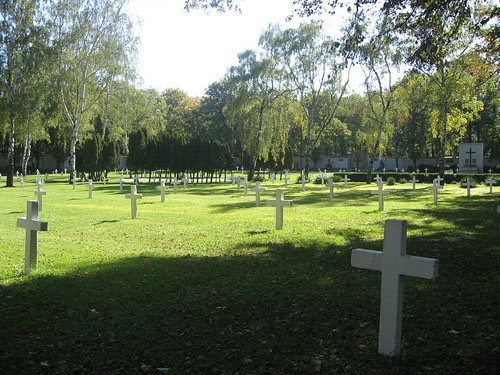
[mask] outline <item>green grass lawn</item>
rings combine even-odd
[[[472,189],[470,199],[458,185],[446,185],[439,195],[439,205],[433,205],[432,193],[421,183],[414,192],[409,184],[383,187],[393,192],[385,198],[385,211],[379,213],[377,196],[369,195],[375,184],[349,183],[349,188],[336,188],[332,201],[327,188],[309,183],[304,194],[297,183],[285,188],[285,199],[293,199],[294,207],[285,207],[283,231],[275,231],[275,207],[256,207],[253,191],[246,196],[232,184],[190,184],[175,195],[169,187],[165,203],[161,203],[157,183],[141,183],[137,191],[145,196],[138,203],[138,218],[131,220],[128,184],[120,194],[115,173],[111,184],[98,184],[90,200],[85,186],[79,184],[76,189],[51,175],[39,219],[49,221],[49,231],[39,233],[38,269],[28,277],[23,274],[25,230],[16,227],[16,217],[25,216],[26,201],[35,199],[33,180],[27,180],[24,187],[0,188],[0,374],[127,374],[131,373],[206,374],[378,373],[383,374],[497,374],[500,355],[500,217],[495,210],[500,201],[500,187],[490,194],[486,185]],[[435,280],[405,278],[402,355],[394,360],[377,355],[380,286],[380,272],[351,268],[350,255],[353,248],[381,250],[385,219],[404,219],[408,221],[408,254],[439,258],[439,277]],[[284,186],[279,180],[273,186],[270,181],[263,183],[262,199],[274,198],[274,188]]]

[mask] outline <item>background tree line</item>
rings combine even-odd
[[[0,53],[0,151],[9,154],[8,185],[12,180],[16,160],[25,174],[29,158],[48,151],[61,163],[68,154],[71,168],[97,176],[117,165],[118,154],[128,155],[129,169],[136,171],[167,170],[174,173],[185,171],[212,176],[241,164],[249,171],[250,179],[258,168],[280,169],[292,167],[294,155],[306,157],[306,172],[320,155],[344,155],[354,150],[369,155],[371,164],[380,156],[408,157],[415,162],[422,157],[439,157],[444,172],[444,156],[456,154],[458,144],[464,141],[485,143],[485,155],[500,159],[500,134],[498,80],[499,7],[486,4],[474,7],[467,1],[429,2],[399,1],[375,2],[379,12],[368,11],[371,2],[347,1],[350,7],[341,38],[335,39],[325,34],[320,22],[305,23],[296,28],[283,29],[272,25],[259,37],[259,51],[243,51],[238,57],[238,65],[229,68],[225,76],[208,87],[203,98],[191,98],[180,89],[146,90],[135,87],[133,63],[137,41],[131,30],[131,20],[123,10],[124,0],[60,0],[48,2],[37,0],[7,0],[0,5],[0,36],[2,41]],[[296,1],[298,13],[310,14],[330,9],[328,4]],[[363,76],[363,93],[355,94],[348,88],[353,71]],[[219,5],[219,11],[229,5],[224,2],[189,1],[187,7]],[[439,13],[445,5],[449,11]],[[398,68],[405,73],[396,75]]]

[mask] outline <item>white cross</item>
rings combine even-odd
[[[17,170],[16,172],[16,177],[20,176],[19,175],[19,172]]]
[[[426,168],[428,167],[424,168],[424,172],[427,173],[428,172],[428,168]]]
[[[244,170],[244,169],[242,166],[240,170],[241,172],[242,174]]]
[[[184,189],[185,189],[187,184],[189,180],[186,174],[183,178],[183,181],[182,179]]]
[[[37,211],[42,211],[42,207],[43,195],[47,195],[46,191],[43,191],[43,182],[39,180],[38,179],[36,184],[37,188],[37,191],[33,193],[38,196],[38,206]]]
[[[441,181],[444,181],[444,178],[443,180],[439,174],[436,178],[437,181],[439,185],[441,185]]]
[[[77,179],[75,174],[73,174],[72,180],[73,190],[77,189],[76,188],[76,183]]]
[[[347,178],[347,175],[344,175],[344,179],[341,180],[344,182],[344,188],[347,188],[348,186],[348,181],[349,181],[351,180]]]
[[[276,189],[276,200],[266,200],[267,205],[276,206],[276,228],[277,230],[281,230],[283,226],[283,207],[286,206],[292,206],[294,201],[290,200],[284,200],[284,189],[279,188],[281,189]]]
[[[434,198],[434,204],[437,204],[438,193],[438,189],[442,189],[443,187],[438,183],[437,179],[434,179],[433,182],[433,186],[428,186],[427,188],[431,190],[433,190]]]
[[[321,184],[323,185],[325,184],[324,180],[325,176],[324,175],[321,171],[320,169]]]
[[[333,199],[334,191],[334,187],[338,187],[338,184],[334,184],[333,182],[333,178],[330,178],[329,181],[329,183],[324,186],[331,188],[330,189],[330,199]]]
[[[161,202],[164,202],[165,200],[165,190],[169,187],[165,186],[165,181],[161,179],[160,180],[161,185],[156,187],[156,189],[161,191]]]
[[[45,181],[49,180],[48,179],[48,173],[45,173]]]
[[[240,190],[241,181],[241,177],[239,176],[236,177],[237,186],[237,190]]]
[[[25,273],[29,275],[31,269],[36,269],[37,263],[37,249],[38,245],[37,236],[38,231],[48,231],[48,221],[38,221],[38,202],[33,200],[27,202],[27,213],[25,218],[19,217],[17,219],[17,227],[22,227],[26,229],[25,242]]]
[[[379,181],[383,182],[383,179],[377,174],[375,178],[376,185],[377,183],[378,185]]]
[[[401,171],[403,174],[405,172],[405,168],[402,168]]]
[[[136,186],[137,187],[139,183],[139,181],[138,174],[136,173],[134,178],[134,182]]]
[[[123,177],[123,171],[122,174],[121,174],[119,182],[120,186],[120,193],[124,192],[123,191],[123,179],[122,175]]]
[[[287,187],[287,182],[289,178],[289,177],[288,173],[286,173],[284,178],[285,182],[284,186]]]
[[[236,167],[237,171],[239,171],[239,166]]]
[[[86,185],[88,188],[88,198],[91,199],[92,197],[93,190],[94,186],[92,182],[92,179],[89,179],[89,181]]]
[[[398,173],[398,169],[399,168],[395,167],[395,172]]]
[[[455,171],[457,175],[459,172],[459,168],[457,167]]]
[[[387,220],[385,224],[383,252],[373,250],[353,249],[351,256],[351,266],[361,268],[382,271],[379,330],[378,351],[381,355],[394,356],[400,354],[403,310],[403,275],[431,279],[435,279],[438,274],[438,259],[406,255],[407,225],[406,220]]]
[[[235,184],[236,178],[233,174],[230,178],[231,178],[231,181],[233,185]]]
[[[247,177],[245,177],[243,182],[240,183],[243,185],[244,189],[244,196],[247,196],[247,189],[249,184],[250,186],[250,182],[247,181]]]
[[[63,171],[60,172],[60,177],[63,178]]]
[[[467,197],[470,197],[470,188],[474,186],[475,186],[475,184],[470,182],[470,180],[471,179],[467,178],[467,182],[466,183],[462,183],[462,186],[465,186],[467,189]]]
[[[489,185],[489,193],[492,193],[492,187],[495,182],[494,178],[493,180],[492,177],[488,177],[490,178],[486,181]]]
[[[413,175],[411,180],[408,181],[412,183],[412,189],[415,190],[415,183],[419,182],[419,180],[416,180],[416,176],[414,175]]]
[[[379,203],[379,211],[383,211],[384,207],[384,200],[383,196],[390,193],[390,191],[384,191],[383,188],[383,184],[385,184],[381,181],[380,180],[377,184],[378,186],[378,190],[376,191],[371,191],[372,196],[373,195],[376,194],[378,195]]]
[[[21,187],[24,187],[24,180],[22,172],[20,175],[20,179]]]
[[[381,170],[385,173],[387,169],[385,167]]]
[[[417,167],[416,172],[416,173],[420,173],[420,171]]]
[[[491,168],[490,168],[488,171],[490,175],[493,171]]]
[[[142,199],[143,195],[141,194],[137,194],[137,188],[135,185],[131,185],[131,192],[129,195],[128,193],[125,195],[126,199],[131,199],[131,215],[132,219],[135,219],[137,215],[137,201],[138,199]]]
[[[302,185],[302,189],[301,187],[302,192],[305,192],[305,184],[307,181],[303,175],[302,178],[300,181]]]
[[[172,185],[174,185],[174,194],[178,193],[177,192],[177,186],[180,182],[177,179],[177,177],[174,177],[174,178],[171,182]]]
[[[39,175],[40,174],[38,168],[36,171],[37,178]]]
[[[64,168],[64,172],[66,175],[67,171],[67,168]]]
[[[256,185],[255,187],[250,189],[250,190],[255,191],[256,197],[256,206],[259,207],[260,207],[260,192],[265,191],[265,188],[261,188],[260,186],[260,182],[258,181],[256,181],[255,185]]]
[[[271,174],[272,183],[274,184],[275,182],[276,176],[274,172]]]

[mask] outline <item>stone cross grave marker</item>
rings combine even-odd
[[[177,192],[177,186],[180,182],[177,179],[177,177],[174,177],[174,178],[171,182],[172,185],[174,185],[174,194],[178,193]]]
[[[250,185],[250,181],[249,183],[246,176],[241,184],[243,185],[244,189],[244,196],[247,196],[247,193],[248,185]]]
[[[417,167],[416,172],[416,173],[420,173],[420,171]]]
[[[272,184],[274,184],[275,183],[276,177],[275,173],[274,172],[271,174]]]
[[[45,181],[49,180],[48,179],[48,173],[45,173]]]
[[[189,180],[187,176],[188,175],[184,175],[183,179],[182,180],[184,189],[186,189],[187,184]]]
[[[67,171],[67,168],[64,168],[64,172],[66,175]]]
[[[302,177],[300,181],[302,186],[301,188],[302,192],[305,192],[305,183],[308,182],[305,178],[303,174]]]
[[[232,183],[232,185],[234,185],[236,181],[236,178],[233,174],[230,178]]]
[[[60,174],[60,178],[63,178],[63,171],[61,171]]]
[[[165,191],[168,187],[165,185],[165,181],[161,179],[160,178],[160,183],[161,185],[156,187],[157,190],[160,190],[161,194],[161,202],[165,202]]]
[[[238,176],[236,177],[237,189],[238,190],[240,190],[241,186],[241,178],[242,177]]]
[[[379,331],[378,352],[383,355],[392,357],[400,354],[403,310],[403,289],[404,281],[402,275],[430,279],[435,279],[438,274],[438,259],[406,255],[407,229],[407,222],[403,220],[386,220],[384,233],[383,252],[373,250],[353,249],[351,256],[351,266],[361,268],[382,271]]]
[[[139,184],[139,180],[138,175],[136,172],[134,179],[134,183],[136,186],[136,188]]]
[[[237,171],[239,171],[239,166],[236,167]]]
[[[285,173],[284,182],[285,180],[284,185],[286,188],[287,186],[287,182],[289,178],[289,177],[288,173]]]
[[[377,174],[375,178],[375,182],[377,185],[379,181],[383,182],[382,178],[378,175],[380,174]]]
[[[376,184],[378,185],[378,190],[376,191],[371,191],[372,196],[373,195],[376,194],[378,195],[379,205],[379,211],[383,211],[384,207],[384,195],[388,194],[391,192],[389,191],[384,191],[383,188],[384,183],[380,181]]]
[[[436,178],[437,181],[439,185],[441,185],[441,181],[444,181],[443,177],[442,179],[440,175],[439,174]]]
[[[329,183],[324,186],[329,187],[330,191],[330,199],[333,199],[334,191],[334,187],[338,187],[338,184],[334,184],[333,182],[333,178],[330,178],[329,181]]]
[[[471,183],[469,178],[467,178],[466,183],[462,183],[462,186],[465,186],[467,189],[467,196],[469,199],[470,195],[470,188],[476,185],[474,184],[476,183]]]
[[[402,168],[401,171],[403,174],[405,172],[405,168]]]
[[[256,197],[256,207],[260,207],[260,192],[265,191],[265,188],[261,188],[260,186],[260,182],[258,181],[256,181],[255,184],[256,185],[255,187],[250,189],[251,191],[255,191]]]
[[[266,200],[267,205],[276,206],[276,228],[277,230],[281,230],[283,226],[283,207],[286,206],[292,206],[294,201],[290,200],[284,200],[284,189],[280,188],[281,189],[276,189],[276,199],[274,200]]]
[[[457,175],[459,172],[459,168],[457,167],[455,171]]]
[[[38,205],[37,211],[42,211],[43,195],[45,195],[48,193],[45,191],[43,191],[43,182],[40,180],[38,180],[36,184],[37,188],[37,191],[34,192],[35,195],[37,195]]]
[[[342,180],[344,183],[344,188],[347,188],[348,186],[348,181],[349,181],[351,180],[347,178],[347,175],[344,175],[344,178]]]
[[[419,182],[419,180],[416,180],[416,176],[414,175],[413,175],[411,180],[408,181],[412,183],[412,190],[415,190],[415,183]]]
[[[25,273],[29,275],[31,269],[36,269],[37,263],[38,231],[48,231],[48,222],[38,220],[38,201],[30,200],[27,203],[27,213],[25,218],[21,217],[17,217],[17,227],[21,227],[26,229],[25,242]]]
[[[490,175],[493,171],[490,167],[488,171],[489,173]]]
[[[490,176],[488,180],[485,182],[489,184],[489,193],[492,193],[492,187],[495,182],[495,180]]]
[[[24,178],[22,172],[20,175],[20,179],[21,187],[24,187]]]
[[[123,177],[121,174],[119,182],[120,188],[120,193],[124,192],[123,191]]]
[[[130,199],[131,201],[131,215],[132,219],[135,219],[137,215],[137,200],[143,198],[143,194],[137,194],[137,188],[135,185],[131,185],[131,193],[128,193],[125,195],[126,199]]]
[[[443,188],[438,182],[435,178],[433,181],[433,185],[427,187],[428,189],[433,191],[434,200],[434,204],[437,204],[438,198],[438,190]]]
[[[388,170],[384,167],[382,170],[384,173]]]
[[[424,168],[424,172],[427,173],[428,172],[428,168]]]
[[[94,186],[92,182],[92,179],[89,179],[88,183],[86,185],[88,188],[88,198],[91,199],[92,197]]]
[[[73,190],[77,189],[76,188],[76,184],[77,178],[75,174],[74,173],[71,181],[72,181]]]
[[[20,176],[19,175],[19,171],[16,171],[16,177]]]
[[[395,167],[395,172],[398,173],[398,169],[399,171],[398,167]]]

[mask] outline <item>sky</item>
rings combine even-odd
[[[140,39],[138,62],[138,70],[142,80],[142,88],[154,88],[161,92],[167,88],[180,88],[192,97],[203,96],[208,85],[223,78],[228,68],[238,63],[237,55],[248,49],[257,49],[259,36],[271,24],[280,23],[285,28],[298,26],[302,22],[309,20],[296,17],[291,23],[285,20],[292,12],[292,0],[243,0],[239,2],[242,10],[241,14],[233,12],[221,14],[214,12],[192,11],[188,13],[183,9],[184,0],[129,0],[127,11],[136,21],[136,32]],[[335,28],[339,22],[331,17],[325,19],[325,28]]]

